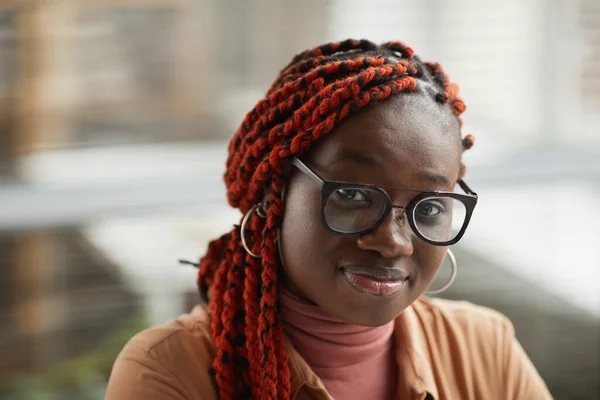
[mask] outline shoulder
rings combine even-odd
[[[437,299],[421,298],[411,306],[412,317],[411,330],[431,368],[439,376],[444,376],[444,382],[454,382],[453,387],[469,388],[472,393],[498,393],[501,389],[505,367],[504,354],[508,336],[513,335],[511,322],[499,312],[464,301],[453,301]],[[464,398],[477,397],[468,395]]]
[[[463,398],[484,398],[486,393],[505,394],[504,398],[515,399],[537,398],[542,399],[551,398],[546,386],[517,340],[513,325],[507,317],[495,310],[465,301],[455,301],[438,299],[420,298],[409,309],[410,328],[432,368],[438,376],[443,376],[447,388],[450,381],[470,394]]]
[[[214,353],[210,328],[210,316],[207,309],[203,306],[196,306],[191,313],[183,315],[175,320],[144,330],[133,337],[125,346],[118,357],[135,357],[160,359],[166,361],[165,357],[170,357],[180,351],[188,350],[190,348],[202,348],[208,355]]]
[[[175,320],[144,330],[133,337],[125,346],[115,361],[109,382],[106,398],[122,398],[125,392],[131,399],[144,398],[148,393],[168,392],[170,397],[183,399],[208,398],[213,394],[214,383],[210,374],[215,352],[210,330],[210,317],[208,312],[203,306],[197,306],[190,314],[186,314]],[[112,397],[110,394],[120,393]]]
[[[514,329],[510,320],[498,311],[465,301],[456,301],[440,299],[421,298],[412,305],[411,310],[413,314],[413,328],[419,332],[420,339],[425,341],[430,351],[442,356],[449,356],[448,360],[454,359],[455,355],[460,355],[460,359],[478,368],[482,367],[498,369],[502,360],[497,357],[505,352],[504,348],[515,339]]]
[[[472,337],[482,336],[489,341],[495,337],[499,338],[506,335],[514,335],[514,329],[510,320],[503,314],[493,309],[471,303],[467,301],[458,301],[441,299],[421,298],[413,304],[412,310],[422,323],[430,327],[443,328],[446,330],[459,331]]]

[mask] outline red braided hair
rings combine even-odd
[[[413,54],[413,50],[398,41],[380,45],[364,40],[348,40],[316,47],[299,54],[282,71],[266,94],[247,115],[230,142],[225,179],[229,204],[245,214],[262,200],[267,192],[270,196],[265,219],[252,213],[243,233],[237,225],[233,231],[210,243],[207,253],[200,261],[198,284],[201,293],[208,302],[212,317],[212,332],[217,351],[213,366],[221,399],[289,399],[291,395],[288,355],[284,346],[283,331],[277,305],[278,257],[276,238],[282,219],[282,190],[284,183],[284,163],[293,156],[299,156],[307,152],[319,138],[328,134],[350,115],[368,106],[398,94],[417,92],[431,96],[439,103],[448,104],[458,119],[466,107],[458,95],[458,87],[450,82],[439,64],[423,62]],[[253,253],[260,253],[261,258],[253,258],[241,245],[242,234]],[[469,135],[463,139],[463,150],[469,149],[473,144],[473,137]]]

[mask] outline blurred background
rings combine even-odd
[[[423,59],[440,61],[453,81],[459,82],[467,107],[464,131],[476,136],[476,146],[465,154],[467,181],[481,197],[468,233],[455,250],[459,265],[458,281],[442,296],[467,300],[498,309],[513,320],[518,337],[557,399],[600,399],[600,37],[600,2],[593,0],[405,0],[335,1],[225,0],[0,0],[0,399],[102,399],[113,360],[127,340],[142,328],[176,317],[198,302],[194,268],[177,265],[178,258],[197,259],[205,250],[207,240],[228,230],[241,216],[226,205],[223,177],[226,141],[292,55],[323,42],[353,37],[376,41],[403,40]]]

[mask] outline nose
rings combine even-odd
[[[357,244],[360,249],[376,251],[382,256],[386,258],[391,258],[403,256],[411,256],[414,250],[412,240],[414,236],[408,222],[404,207],[399,207],[393,209],[384,221],[373,230],[362,235],[357,238]]]

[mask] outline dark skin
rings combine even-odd
[[[284,285],[295,294],[318,305],[331,316],[349,323],[368,326],[380,326],[393,320],[420,296],[434,279],[446,256],[447,247],[433,246],[416,237],[407,223],[401,224],[397,221],[399,210],[395,208],[382,224],[372,231],[357,237],[342,237],[328,232],[322,225],[320,215],[321,189],[300,171],[293,169],[286,185],[283,222],[280,235]],[[389,189],[402,188],[423,191],[453,191],[459,174],[462,150],[458,121],[448,106],[440,105],[428,96],[420,94],[402,94],[370,107],[347,120],[313,149],[302,161],[325,179],[332,180],[381,185],[389,193],[394,204],[404,206],[419,193]],[[409,274],[403,289],[389,297],[370,296],[355,290],[344,277],[342,268],[350,262],[379,268],[397,268]]]

